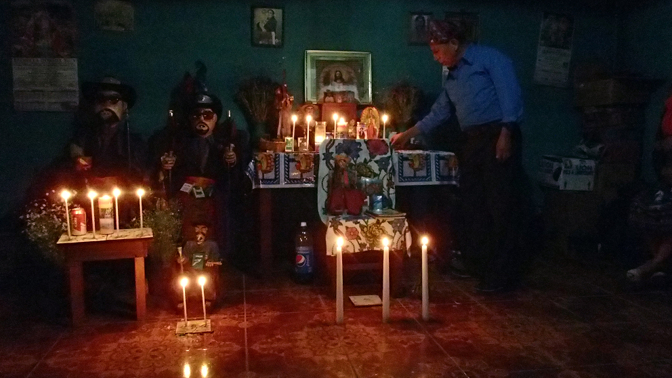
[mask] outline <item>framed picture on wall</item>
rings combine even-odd
[[[445,16],[444,19],[462,26],[465,30],[466,40],[469,42],[477,43],[479,38],[479,18],[477,13],[463,12],[445,12]]]
[[[428,45],[428,29],[429,21],[432,15],[431,13],[421,12],[411,12],[409,16],[408,31],[408,45]]]
[[[270,47],[282,47],[284,35],[284,12],[283,8],[271,7],[253,6],[251,12],[252,16],[251,27],[251,41],[253,46]]]
[[[307,50],[305,56],[305,101],[321,103],[325,102],[371,104],[372,100],[371,65],[371,52]]]

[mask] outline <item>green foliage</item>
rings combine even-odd
[[[164,264],[168,263],[174,259],[176,254],[176,249],[181,240],[182,218],[182,212],[178,202],[174,200],[166,201],[162,199],[158,199],[155,206],[149,209],[143,210],[143,227],[151,228],[153,232],[154,237],[149,249],[149,255]],[[134,227],[139,227],[139,220],[134,218],[133,223]]]
[[[45,258],[50,261],[60,265],[64,263],[64,257],[56,245],[56,243],[62,234],[67,231],[65,212],[65,206],[62,199],[61,200],[53,189],[51,192],[47,192],[44,197],[33,200],[25,207],[24,212],[20,217],[24,224],[24,233],[33,247]]]

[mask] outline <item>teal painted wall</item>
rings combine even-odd
[[[574,0],[558,5],[552,1],[422,1],[400,0],[385,1],[367,0],[332,1],[268,0],[263,4],[285,7],[285,40],[283,49],[251,47],[250,42],[250,2],[203,0],[179,1],[135,0],[135,32],[119,33],[96,30],[93,18],[93,1],[74,0],[79,28],[78,56],[80,82],[108,74],[116,75],[137,87],[139,99],[131,114],[134,129],[146,137],[164,125],[170,89],[179,81],[185,70],[193,71],[193,63],[199,58],[208,65],[208,86],[223,99],[225,109],[230,108],[239,125],[244,125],[242,114],[233,103],[232,96],[240,79],[256,74],[266,74],[279,81],[282,69],[286,69],[290,91],[301,101],[303,96],[303,59],[305,49],[372,51],[374,99],[389,85],[401,79],[407,79],[419,86],[432,98],[439,92],[441,67],[433,61],[428,47],[406,45],[406,20],[410,11],[428,11],[442,17],[444,11],[472,11],[480,14],[480,42],[500,49],[513,59],[523,91],[526,113],[523,129],[525,140],[524,156],[526,169],[534,176],[540,154],[568,151],[578,140],[577,114],[572,107],[572,90],[538,86],[532,82],[539,28],[543,11],[568,12],[575,16],[575,34],[572,66],[590,62],[600,62],[612,67],[616,56],[617,40],[615,16],[608,6]],[[12,108],[11,63],[7,46],[0,51],[0,175],[0,218],[16,207],[22,198],[22,193],[38,172],[63,150],[71,133],[72,115],[68,113],[14,112]],[[0,4],[0,30],[6,33],[9,14],[8,1]]]
[[[666,0],[664,1],[652,1],[644,6],[623,9],[620,23],[619,50],[619,61],[624,62],[628,70],[651,78],[664,80],[664,84],[651,96],[651,100],[646,112],[646,132],[644,138],[644,152],[643,177],[651,182],[656,179],[650,163],[650,158],[655,135],[659,127],[664,107],[664,102],[668,95],[668,90],[672,82],[672,22],[672,1]]]

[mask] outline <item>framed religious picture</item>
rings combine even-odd
[[[429,21],[432,15],[431,13],[417,12],[411,12],[409,18],[408,31],[408,45],[428,45],[428,27]]]
[[[251,41],[253,46],[268,47],[282,47],[284,36],[284,8],[253,6],[251,13],[252,17],[251,26]]]
[[[305,54],[305,101],[323,103],[327,102],[368,104],[372,103],[371,52],[307,50]]]
[[[465,32],[466,39],[468,42],[477,43],[479,38],[479,18],[477,13],[463,12],[445,12],[444,20],[456,23],[464,28]]]

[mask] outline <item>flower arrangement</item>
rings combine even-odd
[[[67,230],[65,214],[65,206],[54,190],[46,193],[44,197],[38,198],[28,203],[25,208],[23,214],[19,217],[24,223],[25,228],[23,232],[30,242],[44,258],[59,265],[64,262],[64,257],[56,245],[59,238]]]
[[[400,82],[389,89],[384,95],[384,108],[389,114],[392,120],[394,120],[395,130],[401,132],[406,130],[414,120],[414,116],[417,110],[422,94],[420,89],[406,82]]]
[[[279,84],[273,82],[270,78],[262,76],[257,76],[245,80],[240,83],[235,97],[235,101],[245,113],[250,127],[250,134],[254,139],[258,139],[262,134],[267,133],[273,135],[274,131],[265,130],[268,123],[269,116],[276,111],[275,104],[275,91]]]

